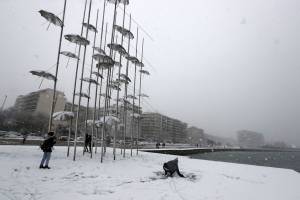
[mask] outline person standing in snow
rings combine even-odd
[[[43,168],[50,169],[49,165],[49,161],[51,156],[52,150],[53,147],[56,142],[56,137],[54,136],[54,132],[49,132],[47,137],[41,145],[42,146],[40,146],[44,153],[40,164],[39,168]]]
[[[169,161],[165,163],[164,162],[163,168],[165,172],[165,176],[170,176],[171,178],[176,171],[177,173],[180,177],[184,177],[180,172],[178,166],[178,158],[175,159],[170,161]]]

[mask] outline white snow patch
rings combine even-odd
[[[125,159],[120,154],[120,149],[117,149],[118,156],[115,162],[112,158],[112,150],[108,149],[104,162],[100,164],[99,153],[91,160],[88,154],[82,157],[82,148],[78,148],[77,161],[73,162],[71,157],[66,159],[66,147],[55,147],[50,163],[52,170],[38,169],[42,153],[37,146],[0,146],[0,200],[67,200],[130,199],[145,200],[168,199],[214,200],[218,199],[235,200],[300,200],[299,188],[300,180],[300,174],[292,170],[227,163],[192,159],[178,156],[180,169],[187,178],[174,177],[166,179],[163,175],[162,164],[176,156],[161,154],[140,152],[138,156],[130,157],[128,149]]]

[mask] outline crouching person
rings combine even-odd
[[[178,158],[175,159],[170,161],[169,161],[165,163],[164,162],[163,168],[165,172],[165,176],[170,176],[172,177],[175,172],[181,177],[185,177],[180,173],[178,166]]]
[[[47,137],[41,145],[42,146],[40,146],[44,153],[40,164],[39,168],[43,168],[50,169],[49,165],[49,161],[51,156],[52,149],[54,145],[56,142],[56,137],[54,136],[54,132],[49,132]]]

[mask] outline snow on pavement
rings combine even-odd
[[[193,159],[178,156],[180,169],[187,178],[174,177],[166,179],[163,175],[162,164],[177,156],[142,152],[137,156],[130,157],[128,149],[125,159],[119,154],[121,150],[117,149],[118,156],[116,161],[112,161],[112,150],[108,149],[104,162],[100,164],[99,153],[92,160],[87,154],[83,157],[81,148],[78,148],[77,161],[73,163],[72,158],[66,158],[66,147],[55,147],[50,163],[51,170],[38,168],[42,153],[38,146],[0,146],[0,200],[74,200],[125,199],[150,200],[162,199],[221,200],[300,200],[299,188],[300,182],[300,174],[292,170],[219,162]]]

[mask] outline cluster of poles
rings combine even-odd
[[[121,153],[125,158],[126,152],[126,138],[130,144],[130,155],[132,156],[135,149],[137,155],[139,150],[140,123],[142,110],[141,105],[141,98],[149,96],[142,93],[142,76],[151,74],[144,67],[143,61],[144,43],[144,37],[142,41],[141,55],[138,59],[139,28],[136,29],[136,36],[132,32],[132,20],[130,14],[128,26],[125,24],[126,12],[126,8],[129,4],[129,0],[103,0],[101,27],[98,27],[99,9],[97,9],[96,21],[94,26],[91,22],[91,12],[93,8],[93,0],[85,0],[80,34],[68,34],[64,35],[65,19],[65,15],[67,6],[67,0],[64,0],[63,13],[62,19],[50,12],[43,10],[38,11],[49,23],[60,27],[60,33],[55,74],[39,70],[29,71],[34,75],[53,81],[53,95],[50,113],[48,131],[53,131],[53,120],[67,121],[69,125],[67,147],[67,156],[70,156],[71,146],[71,139],[73,136],[73,160],[76,160],[78,137],[81,136],[91,135],[91,143],[95,144],[95,148],[91,150],[90,157],[93,158],[93,153],[97,153],[98,141],[100,141],[101,147],[101,162],[103,162],[106,150],[106,144],[105,139],[110,136],[113,140],[113,159],[116,160],[116,143],[117,133],[120,132],[122,137],[121,148]],[[75,73],[72,100],[70,111],[63,111],[54,113],[57,96],[57,86],[61,55],[65,56],[76,61]],[[78,52],[62,51],[62,42],[63,38],[76,45]],[[84,71],[86,66],[87,52],[88,47],[92,47],[91,63],[89,67],[89,76],[84,78]],[[106,9],[113,8],[113,17],[112,26],[108,27],[106,20]],[[117,24],[117,9],[120,5],[123,8],[122,25]],[[135,51],[130,53],[131,43],[135,41]],[[110,42],[108,38],[108,31],[111,27],[111,31]],[[131,84],[133,91],[130,95],[128,91]],[[100,43],[96,45],[97,37],[100,37]],[[130,133],[127,133],[128,127],[131,126]],[[83,105],[83,99],[86,99],[86,105]],[[87,93],[82,92],[87,86]],[[127,42],[127,48],[123,47]],[[128,70],[134,66],[134,70]],[[82,109],[80,108],[85,108],[84,114]],[[131,75],[130,71],[135,71]],[[94,99],[91,98],[93,92]],[[121,38],[118,42],[118,37]]]

